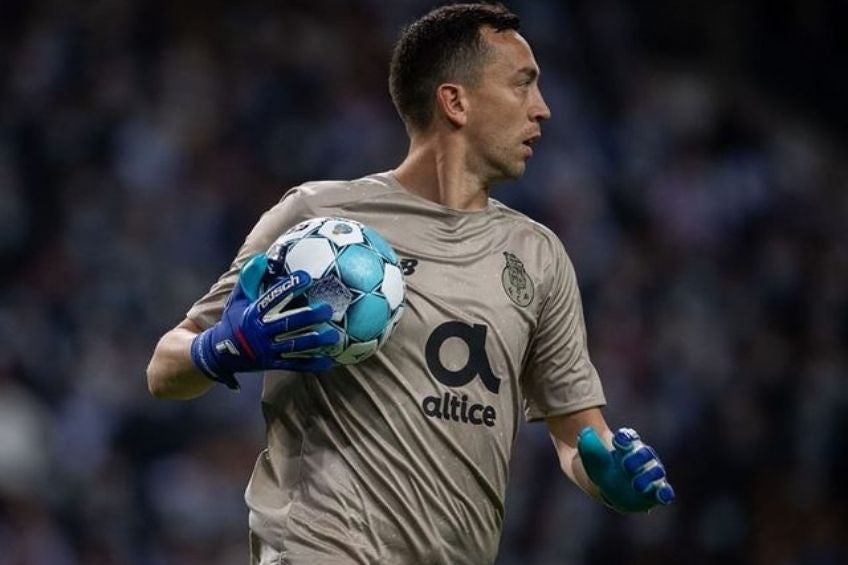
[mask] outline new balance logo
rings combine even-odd
[[[413,274],[418,264],[418,260],[414,259],[402,258],[400,261],[400,267],[402,272],[404,276],[408,276]]]

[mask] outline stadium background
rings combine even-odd
[[[848,169],[846,158],[846,4],[834,1],[675,2],[666,0],[510,1],[543,69],[542,87],[553,114],[524,179],[498,189],[495,196],[549,225],[562,237],[576,264],[584,295],[591,350],[606,385],[611,425],[631,424],[657,445],[680,497],[676,506],[641,517],[621,518],[583,498],[559,473],[544,425],[524,426],[517,446],[500,565],[710,563],[780,565],[834,565],[848,562],[848,381],[845,368],[848,324]],[[191,403],[154,401],[147,393],[143,371],[154,344],[225,267],[256,216],[292,185],[314,178],[348,178],[392,167],[405,152],[405,139],[386,92],[387,57],[398,28],[433,5],[422,1],[175,2],[131,0],[78,2],[6,0],[0,4],[0,386],[0,565],[245,563],[246,541],[243,489],[262,440],[258,379],[245,378],[242,395],[221,389]]]

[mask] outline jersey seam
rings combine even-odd
[[[547,292],[539,306],[539,309],[536,318],[536,324],[528,343],[527,354],[523,360],[522,365],[522,375],[526,368],[526,364],[529,359],[529,354],[536,342],[542,323],[542,317],[548,305],[552,298],[553,292],[553,281],[548,286]],[[549,277],[549,273],[553,266],[553,261],[546,264],[543,268],[543,282],[547,282]]]
[[[554,268],[554,261],[548,261],[543,268],[543,281],[549,284],[544,299],[540,304],[536,321],[536,325],[528,342],[527,350],[522,363],[520,381],[523,381],[526,375],[527,365],[531,358],[531,353],[538,338],[539,332],[542,331],[542,318],[554,294],[555,289],[554,274],[552,271]],[[537,412],[541,412],[534,401],[529,396],[525,396],[525,400]],[[536,421],[550,416],[546,415],[533,418],[527,418],[528,422]],[[545,240],[550,241],[545,236],[544,230],[538,229],[535,231]],[[563,406],[564,413],[570,413],[571,409]],[[541,225],[532,220],[530,224]],[[524,392],[522,389],[522,394],[524,397]]]
[[[405,197],[414,199],[414,196],[404,189],[387,185],[383,185],[380,192],[369,192],[360,196],[337,202],[322,204],[318,207],[334,207],[343,208],[348,204],[358,203],[367,200],[373,200],[386,197],[395,194],[401,194]],[[544,238],[544,236],[537,227],[538,223],[525,215],[505,205],[496,199],[489,197],[490,205],[488,212],[494,216],[502,218],[509,218],[511,212],[519,216],[512,221],[519,223],[523,221],[533,226],[535,231]],[[305,183],[292,188],[291,191],[300,192],[302,203],[308,212],[313,215],[317,213],[307,198],[303,198],[302,190],[314,187],[317,188],[317,184]],[[372,177],[372,175],[349,181],[337,181],[341,183],[347,182],[354,185]]]

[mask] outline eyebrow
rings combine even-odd
[[[523,75],[532,81],[537,79],[540,75],[540,71],[533,67],[523,67],[517,71],[516,75]]]

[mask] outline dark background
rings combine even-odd
[[[544,425],[524,426],[516,449],[499,565],[707,563],[781,565],[834,565],[848,562],[848,383],[845,363],[848,326],[848,221],[846,3],[821,1],[692,2],[603,0],[566,2],[512,1],[543,71],[541,86],[553,113],[524,179],[498,188],[496,197],[548,225],[560,235],[575,262],[583,294],[592,356],[604,380],[611,426],[632,425],[659,450],[679,495],[676,505],[644,516],[621,517],[590,501],[560,475]],[[387,59],[399,28],[434,5],[418,1],[175,2],[130,0],[85,2],[6,0],[0,3],[0,414],[0,565],[246,563],[246,515],[242,492],[263,439],[258,380],[246,378],[240,396],[221,389],[191,403],[156,401],[147,395],[144,370],[155,343],[228,264],[251,224],[291,186],[313,179],[350,178],[393,167],[405,155],[406,139],[387,94]]]

